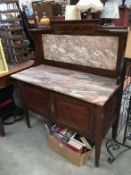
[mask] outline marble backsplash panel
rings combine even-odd
[[[118,48],[118,37],[98,36],[84,36],[64,35],[56,35],[46,34],[48,35],[43,35],[43,41],[44,53],[45,59],[59,62],[63,62],[81,65],[111,70],[115,70],[116,69],[116,65]]]

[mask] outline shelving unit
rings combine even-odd
[[[56,3],[53,1],[49,2],[39,1],[33,1],[32,4],[33,12],[37,11],[38,12],[38,16],[41,18],[43,16],[43,12],[46,12],[47,16],[52,20],[53,20],[55,16],[62,16],[63,10],[63,5],[65,1],[62,3]]]
[[[27,51],[25,46],[24,45],[25,36],[22,24],[22,22],[20,10],[18,0],[1,0],[0,3],[0,9],[3,9],[1,10],[0,11],[0,37],[1,37],[4,48],[6,58],[9,64],[10,63],[19,63],[24,61],[27,59],[26,56],[25,57]]]

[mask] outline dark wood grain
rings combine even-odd
[[[65,126],[65,127],[69,127],[73,129],[79,133],[86,136],[87,137],[94,138],[94,127],[95,129],[94,122],[94,118],[95,116],[94,109],[91,104],[83,102],[84,101],[73,98],[57,93],[53,93],[51,94],[52,108],[52,117],[53,121]]]

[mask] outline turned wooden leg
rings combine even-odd
[[[24,114],[27,125],[28,128],[31,128],[30,120],[29,111],[27,107],[25,107],[24,110]]]
[[[0,117],[0,134],[2,137],[5,136],[5,132],[4,127],[2,123],[2,119]]]
[[[97,107],[96,110],[95,125],[96,129],[95,130],[95,166],[98,167],[99,167],[100,156],[102,143],[102,127],[103,117],[104,117],[102,112],[102,108],[101,107]]]

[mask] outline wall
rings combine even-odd
[[[131,0],[126,0],[126,4],[129,8],[131,5]],[[122,4],[122,0],[117,0],[120,5]]]
[[[131,6],[131,0],[126,0],[128,8],[129,7]]]

